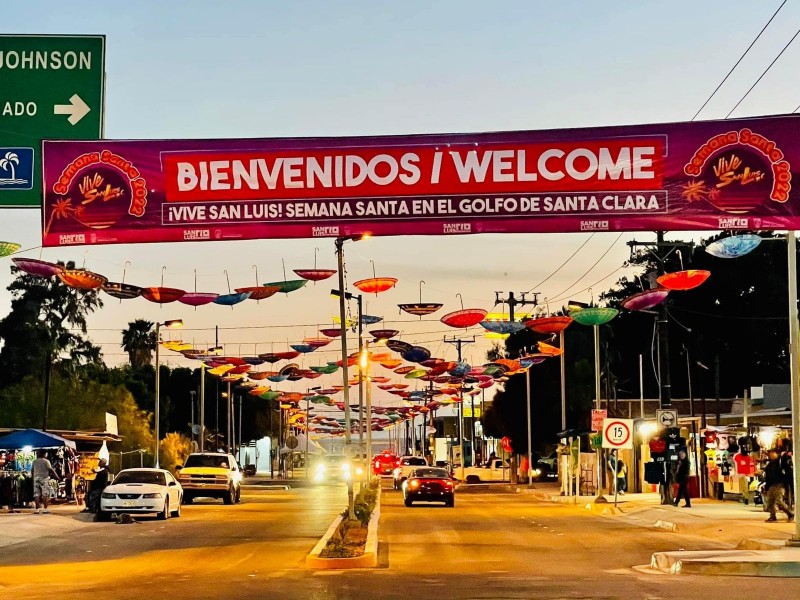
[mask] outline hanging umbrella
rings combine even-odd
[[[248,364],[252,366],[257,366],[262,364],[266,361],[258,356],[246,356],[241,358]]]
[[[483,320],[487,313],[487,311],[482,309],[463,309],[458,311],[452,312],[444,316],[440,319],[442,323],[454,328],[468,328],[477,325]]]
[[[746,255],[758,247],[762,240],[760,236],[753,234],[744,234],[740,235],[735,235],[720,239],[713,242],[706,246],[705,251],[712,256],[719,258],[737,258]]]
[[[225,374],[236,367],[233,365],[228,364],[224,365],[217,366],[212,368],[207,371],[210,375],[221,376]]]
[[[363,314],[361,316],[361,323],[364,325],[372,325],[378,323],[383,320],[383,317]]]
[[[396,373],[402,375],[403,375],[407,374],[416,369],[412,366],[404,366],[394,369],[395,374]]]
[[[272,375],[267,377],[268,380],[276,383],[284,381],[288,379],[288,375],[284,375],[278,374],[276,375]]]
[[[290,347],[300,353],[309,353],[314,351],[318,348],[309,344],[290,344]]]
[[[449,370],[450,374],[456,377],[462,377],[471,370],[471,366],[467,363],[462,361],[457,363],[453,368]]]
[[[325,346],[329,344],[331,340],[327,338],[304,338],[304,343],[312,346],[316,348],[320,348]]]
[[[422,377],[428,372],[423,369],[414,369],[405,374],[405,379],[417,379]]]
[[[308,283],[308,279],[292,280],[286,280],[285,260],[284,262],[282,258],[283,271],[284,275],[284,280],[280,281],[265,283],[264,286],[273,287],[278,287],[280,292],[288,295],[288,294],[301,288]]]
[[[528,320],[525,324],[527,327],[538,333],[547,334],[559,333],[567,328],[572,323],[573,319],[568,316],[553,316],[549,317],[544,317]]]
[[[67,286],[83,290],[92,290],[100,288],[107,282],[107,278],[99,274],[82,269],[66,269],[56,273],[60,280]]]
[[[188,292],[186,293],[178,299],[181,303],[195,307],[208,304],[214,301],[220,295],[216,293],[197,292],[197,280],[196,269],[194,270],[195,288],[194,292]]]
[[[161,286],[157,287],[148,287],[143,290],[142,296],[149,301],[161,304],[174,302],[183,296],[186,292],[180,289],[164,287],[164,272],[166,268],[164,265],[161,272]]]
[[[315,247],[314,258],[314,269],[294,269],[294,272],[300,277],[304,279],[316,282],[317,281],[321,281],[329,278],[333,275],[337,273],[337,271],[333,269],[317,269],[317,253],[319,249]]]
[[[380,353],[369,353],[369,360],[380,363],[386,360],[391,360],[391,354],[387,352],[382,352]]]
[[[426,348],[419,346],[413,346],[412,349],[402,353],[401,357],[408,362],[414,362],[418,363],[426,360],[431,357],[431,352]]]
[[[378,340],[383,339],[388,339],[392,338],[396,336],[400,333],[398,330],[390,329],[377,329],[371,330],[368,333]]]
[[[425,282],[420,280],[419,285],[419,302],[413,303],[398,304],[398,307],[405,312],[420,317],[431,314],[439,310],[443,305],[440,303],[422,303],[422,286]]]
[[[21,248],[21,245],[17,243],[4,241],[0,241],[0,257],[5,257],[15,253]]]
[[[356,288],[365,293],[372,293],[377,294],[388,290],[395,286],[398,280],[392,277],[379,277],[375,276],[375,266],[374,261],[371,261],[373,272],[373,277],[357,281],[352,284]]]
[[[391,339],[385,344],[389,349],[393,351],[401,354],[405,352],[409,351],[414,347],[408,343],[401,340]]]
[[[685,270],[676,272],[664,274],[657,278],[657,282],[663,287],[669,290],[681,291],[685,291],[693,289],[705,282],[711,274],[708,270]]]
[[[250,293],[249,299],[259,301],[262,299],[267,299],[280,291],[280,288],[276,286],[263,286],[258,283],[259,280],[258,275],[257,265],[252,265],[252,267],[255,271],[255,275],[256,285],[247,287],[237,288],[234,291],[238,293]]]
[[[252,366],[247,364],[236,366],[228,372],[227,375],[236,375],[248,373],[252,368]]]
[[[126,299],[132,299],[141,296],[143,292],[143,288],[131,284],[127,284],[123,282],[106,282],[100,289],[111,296],[121,300]]]
[[[387,377],[383,376],[375,376],[371,378],[373,382],[377,383],[382,384],[388,383],[391,380]]]
[[[381,366],[388,369],[393,369],[401,365],[402,361],[398,359],[390,359],[380,362]]]
[[[537,346],[540,353],[546,356],[558,356],[564,353],[562,349],[544,342],[538,342]]]
[[[229,277],[227,270],[224,270],[228,287],[228,294],[223,294],[214,299],[213,303],[226,306],[231,306],[241,303],[250,297],[251,292],[239,293],[231,293]]]
[[[297,351],[285,351],[283,352],[275,353],[279,360],[291,360],[299,356],[300,353]]]
[[[322,335],[333,338],[341,336],[341,328],[325,328],[319,330]]]
[[[500,334],[510,334],[518,332],[525,328],[525,324],[518,321],[492,321],[484,320],[478,323],[488,331]]]
[[[25,258],[11,258],[16,267],[29,274],[36,276],[47,278],[56,275],[63,270],[64,266],[41,260]]]
[[[669,294],[669,290],[662,288],[653,288],[630,296],[621,302],[622,307],[628,310],[633,311],[647,310],[663,302]]]
[[[262,371],[258,372],[252,372],[252,371],[248,373],[248,377],[253,380],[258,381],[265,379],[269,376],[269,372]]]
[[[570,311],[570,316],[577,322],[583,325],[601,325],[606,323],[613,319],[618,314],[619,310],[609,307],[588,307]],[[500,363],[499,359],[497,362]]]
[[[328,365],[322,366],[311,366],[310,369],[321,374],[331,374],[335,372],[339,369],[339,366],[334,363],[333,364],[329,363]]]

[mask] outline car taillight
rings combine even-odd
[[[408,484],[410,488],[415,489],[419,487],[419,481],[415,479],[411,479]]]
[[[446,480],[445,482],[445,486],[449,488],[453,487],[453,482],[449,480]]]

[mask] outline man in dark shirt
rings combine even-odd
[[[777,521],[776,514],[778,509],[784,512],[790,522],[794,520],[794,515],[786,504],[784,498],[784,490],[785,474],[781,464],[779,451],[776,449],[769,450],[769,461],[764,470],[765,484],[764,482],[766,510],[771,514],[766,522],[773,522]]]
[[[86,512],[98,512],[100,503],[100,497],[102,492],[108,484],[109,475],[106,460],[102,458],[99,461],[98,467],[95,471],[96,475],[94,479],[90,481],[89,491],[87,495]]]

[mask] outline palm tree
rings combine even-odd
[[[122,331],[122,347],[129,356],[129,360],[132,368],[138,369],[152,364],[153,353],[156,348],[156,336],[154,323],[143,319],[138,319],[132,322],[129,322],[128,327]]]
[[[7,152],[4,157],[5,158],[0,159],[0,168],[9,171],[11,174],[10,180],[14,180],[16,176],[15,173],[15,169],[14,165],[19,163],[19,159],[17,154],[12,152]]]

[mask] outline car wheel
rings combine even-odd
[[[445,506],[448,507],[454,507],[454,497],[451,497],[445,501]]]
[[[163,510],[159,514],[158,516],[159,520],[167,520],[169,517],[169,499],[165,498]]]
[[[236,498],[235,502],[238,503],[242,502],[241,501],[241,488],[240,486],[236,488]]]
[[[182,503],[185,504],[192,504],[194,499],[194,498],[191,494],[185,493],[182,498]]]
[[[405,506],[407,507],[411,507],[413,504],[413,503],[410,497],[406,497],[404,501]]]
[[[394,490],[398,490],[400,487],[397,479],[394,479],[393,482],[393,488]]]
[[[173,511],[172,512],[171,516],[174,518],[179,518],[181,515],[181,502],[179,498],[179,502],[177,504],[177,508]]]
[[[226,493],[223,498],[223,502],[227,505],[231,505],[235,503],[236,498],[236,494],[235,489],[231,486]]]

